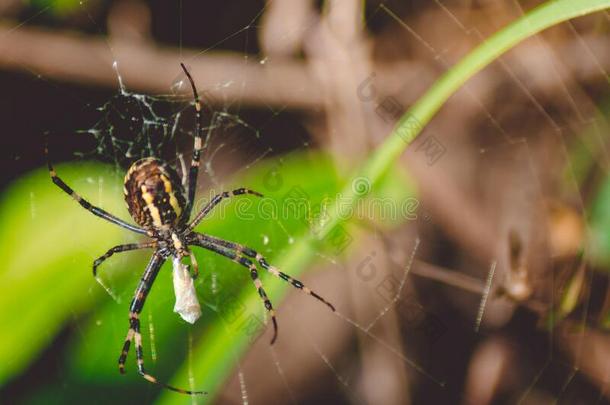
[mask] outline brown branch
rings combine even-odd
[[[111,63],[118,61],[121,74],[128,88],[134,91],[154,93],[167,93],[180,74],[179,61],[187,62],[199,87],[207,90],[211,99],[223,103],[237,101],[245,105],[303,109],[313,109],[324,105],[324,95],[320,84],[306,63],[289,59],[272,59],[261,65],[256,56],[214,51],[202,53],[195,50],[156,46],[147,42],[108,41],[101,37],[88,36],[73,32],[55,31],[16,25],[5,22],[0,24],[0,69],[28,71],[46,78],[89,85],[117,87],[117,78]],[[583,40],[597,57],[596,61],[575,57],[582,45],[575,40],[558,46],[557,55],[566,55],[562,60],[565,71],[574,71],[580,80],[599,76],[599,65],[610,68],[610,51],[603,37],[584,37]],[[433,72],[420,62],[396,62],[374,66],[380,94],[393,94],[413,77],[418,76],[417,86],[433,80]],[[544,75],[538,67],[545,62],[546,56],[534,51],[538,48],[525,44],[505,59],[509,62],[515,59],[515,74]],[[495,83],[494,76],[503,73],[489,69],[480,73],[477,79],[478,83]],[[550,81],[551,77],[546,77],[541,83],[545,91],[562,84]],[[410,92],[409,98],[416,98],[423,89]],[[357,97],[357,88],[353,88],[353,97]],[[486,94],[490,90],[476,88]]]
[[[322,97],[317,83],[303,63],[286,60],[265,64],[258,63],[257,57],[217,52],[199,53],[194,50],[181,50],[140,42],[130,43],[123,41],[108,42],[101,37],[87,37],[76,33],[58,32],[28,27],[10,27],[4,23],[0,27],[0,69],[27,70],[42,77],[91,85],[118,87],[117,78],[112,66],[114,61],[118,61],[120,73],[128,89],[139,92],[168,93],[172,85],[182,77],[179,62],[184,61],[188,66],[199,87],[207,91],[209,99],[223,104],[234,102],[248,105],[310,109],[322,104]]]

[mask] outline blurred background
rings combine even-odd
[[[45,168],[42,135],[49,134],[51,155],[60,175],[83,197],[124,219],[130,219],[122,198],[122,178],[129,165],[139,157],[158,156],[181,168],[179,155],[190,161],[195,125],[191,93],[178,63],[186,63],[205,102],[207,133],[196,208],[201,208],[214,193],[243,185],[265,193],[264,201],[248,197],[224,205],[196,229],[253,247],[274,263],[292,255],[306,235],[315,236],[329,202],[337,200],[349,176],[388,135],[399,117],[446,71],[483,40],[542,2],[525,0],[275,1],[1,0],[0,5],[0,163],[0,253],[0,403],[25,403],[412,404],[610,403],[610,181],[609,124],[610,14],[598,13],[563,23],[523,42],[473,78],[451,98],[364,202],[351,210],[347,224],[315,245],[314,260],[282,270],[299,278],[337,307],[337,313],[265,274],[262,279],[279,316],[279,340],[272,346],[263,308],[245,270],[227,260],[196,250],[202,273],[195,283],[204,316],[192,326],[175,315],[170,265],[164,266],[142,313],[145,362],[152,374],[177,386],[208,390],[208,397],[185,397],[149,384],[138,376],[133,351],[123,377],[115,366],[127,328],[129,301],[151,252],[143,251],[115,255],[99,269],[107,291],[91,275],[91,263],[112,246],[141,239],[88,214],[50,182]],[[297,196],[309,202],[305,212],[286,211],[285,200]],[[365,177],[351,184],[357,193],[372,186]]]

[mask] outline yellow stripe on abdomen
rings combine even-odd
[[[164,184],[165,191],[169,197],[169,202],[175,213],[177,219],[180,218],[181,212],[182,214],[182,209],[175,195],[175,191],[170,180],[166,176],[162,174],[160,177]]]
[[[153,225],[157,228],[162,228],[163,224],[160,213],[158,207],[154,203],[154,197],[148,190],[146,186],[142,185],[141,188],[142,194],[142,198],[144,199],[147,208],[153,220]]]

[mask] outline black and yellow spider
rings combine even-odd
[[[97,277],[97,267],[113,254],[137,249],[152,248],[154,252],[136,289],[130,305],[129,328],[118,362],[120,372],[124,374],[124,366],[131,342],[135,341],[138,371],[149,382],[159,384],[171,390],[187,394],[204,394],[204,391],[189,391],[162,383],[145,371],[139,317],[150,289],[163,263],[170,257],[179,260],[186,256],[190,257],[194,278],[198,273],[198,267],[189,245],[199,246],[224,256],[249,269],[251,278],[273,322],[274,332],[271,344],[275,342],[277,335],[277,324],[272,305],[264,290],[255,265],[249,258],[255,259],[261,267],[326,304],[334,311],[333,306],[302,283],[270,265],[261,254],[248,247],[196,232],[194,228],[223,200],[237,195],[250,194],[262,197],[258,192],[245,188],[218,194],[189,222],[194,201],[202,143],[203,126],[200,101],[194,81],[185,66],[181,64],[192,88],[197,119],[193,153],[188,178],[186,194],[177,172],[167,162],[153,157],[141,159],[132,164],[124,177],[124,193],[129,213],[139,226],[130,224],[91,204],[76,193],[57,175],[48,157],[48,147],[45,146],[49,172],[53,182],[91,213],[119,226],[151,238],[149,242],[119,245],[110,249],[93,263],[93,274]]]

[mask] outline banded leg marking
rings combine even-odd
[[[84,208],[93,214],[110,222],[137,233],[143,234],[147,234],[146,230],[126,222],[98,207],[93,205],[79,195],[58,176],[49,158],[48,141],[47,137],[45,137],[45,146],[44,151],[47,162],[47,166],[52,182],[67,194],[71,196],[76,201]]]
[[[97,274],[97,268],[106,260],[116,253],[148,248],[154,248],[157,242],[147,242],[145,243],[135,243],[119,245],[115,246],[110,249],[103,255],[96,259],[93,264],[93,274],[96,279],[98,279]]]
[[[203,126],[202,121],[201,104],[197,89],[193,79],[185,65],[182,63],[180,64],[190,83],[193,93],[196,116],[196,130],[194,140],[193,154],[188,176],[188,200],[183,214],[186,222],[190,216],[194,202],[198,174],[200,163],[200,155],[203,148],[202,141],[202,136]]]
[[[146,372],[144,365],[144,358],[139,316],[143,308],[146,298],[155,279],[161,267],[165,260],[159,252],[155,252],[148,265],[136,289],[130,308],[129,322],[130,326],[124,342],[122,350],[118,360],[119,372],[125,373],[125,364],[132,340],[134,341],[137,361],[138,371],[143,378],[152,383],[160,385],[170,390],[181,393],[190,395],[197,394],[206,394],[206,391],[191,391],[175,387],[159,381],[157,378]]]
[[[301,290],[307,294],[326,304],[332,311],[335,311],[335,307],[315,292],[306,286],[300,281],[281,271],[268,263],[262,255],[254,250],[246,246],[216,238],[209,235],[200,234],[196,234],[196,238],[199,240],[206,240],[210,243],[229,249],[234,250],[238,254],[242,253],[247,256],[256,260],[262,267],[275,276],[289,283],[294,287]]]
[[[278,325],[273,307],[263,287],[262,282],[259,277],[257,268],[252,261],[238,253],[225,249],[224,248],[204,240],[196,240],[192,243],[199,246],[226,257],[239,264],[249,269],[250,275],[259,295],[263,301],[264,305],[270,316],[273,324],[274,333],[270,344],[274,344],[277,338],[278,332]]]
[[[191,231],[219,204],[222,200],[231,198],[231,197],[248,194],[257,196],[258,197],[263,197],[263,194],[253,190],[245,188],[241,188],[231,191],[226,191],[222,193],[215,195],[212,199],[196,216],[188,227]]]
[[[250,275],[259,295],[263,301],[264,305],[270,316],[272,320],[274,331],[273,337],[270,343],[272,346],[274,344],[277,338],[278,334],[278,327],[277,322],[272,304],[267,295],[263,287],[262,282],[258,276],[258,272],[255,265],[248,259],[240,255],[236,257],[235,261],[243,266],[248,268],[250,272]]]

